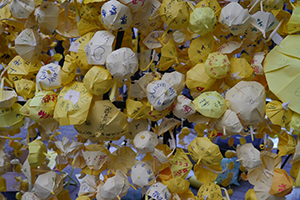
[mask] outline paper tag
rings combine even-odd
[[[65,94],[64,98],[65,100],[69,100],[74,104],[76,104],[78,101],[80,96],[80,92],[73,90],[67,90],[69,91]]]
[[[69,50],[69,51],[78,53],[78,50],[80,46],[80,43],[74,42],[72,43],[71,44]]]

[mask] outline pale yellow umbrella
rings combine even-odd
[[[259,11],[257,12],[251,16],[251,24],[260,31],[261,31],[264,37],[266,37],[266,33],[269,31],[273,30],[279,23],[278,21],[273,14],[269,12]]]
[[[217,184],[210,182],[212,183],[207,183],[201,186],[198,191],[197,196],[197,200],[205,199],[208,200],[221,200],[223,199],[222,194],[221,188]]]
[[[152,185],[151,185],[149,189],[147,190],[146,195],[150,196],[152,199],[156,200],[163,199],[167,200],[171,200],[171,194],[169,190],[168,191],[168,187],[160,182],[157,182]]]
[[[11,107],[7,108],[0,108],[0,130],[14,130],[19,128],[22,126],[23,126],[25,119],[23,115],[21,114],[20,110],[22,106],[20,104],[16,103],[14,103]]]
[[[238,161],[240,161],[243,167],[244,167],[247,169],[252,169],[257,167],[261,165],[262,163],[261,159],[260,158],[260,152],[254,147],[252,143],[245,143],[247,144],[239,145],[238,146],[236,151],[237,153]]]
[[[66,8],[62,9],[61,10],[59,13],[58,20],[58,24],[56,28],[56,32],[65,38],[75,38],[79,37],[78,24],[77,26],[76,16],[75,12],[71,10],[66,11],[65,9],[69,9],[65,7]]]
[[[15,18],[20,19],[24,19],[28,18],[30,14],[34,11],[35,7],[35,1],[33,0],[27,0],[23,1],[17,0],[11,0],[13,1],[9,4],[9,8],[11,12],[14,17]]]
[[[97,186],[99,185],[100,181],[99,176],[87,174],[84,178],[80,184],[80,187],[78,192],[78,196],[82,197],[83,196],[87,198],[90,200],[90,198],[94,199],[96,195],[97,191]]]
[[[76,75],[76,71],[77,67],[75,59],[68,54],[65,57],[64,63],[61,72],[61,83],[64,85],[70,84],[74,79]]]
[[[168,81],[172,85],[175,90],[176,90],[177,94],[180,94],[184,88],[185,86],[185,75],[179,72],[175,71],[174,72],[168,73],[164,73],[164,74],[161,79],[164,80]]]
[[[169,107],[174,101],[177,95],[177,93],[176,91],[170,83],[165,80],[157,80],[159,81],[154,81],[148,84],[147,87],[147,96],[148,100],[151,104],[156,110],[161,111]]]
[[[143,35],[147,35],[148,34],[152,31],[156,29],[163,23],[161,20],[159,13],[161,2],[157,0],[149,0],[143,1],[145,0],[141,1],[138,1],[137,5],[139,5],[143,2],[144,2],[144,6],[138,11],[132,13],[132,26],[138,29]]]
[[[138,151],[139,153],[143,153],[152,152],[154,151],[156,146],[158,143],[157,135],[152,132],[148,131],[141,131],[143,132],[139,132],[134,138],[133,143],[135,147]]]
[[[4,78],[1,78],[0,89],[0,108],[8,108],[10,107],[16,102],[17,98],[17,93],[13,90],[4,90],[4,81],[5,81],[11,86],[9,87],[13,87],[13,85],[6,77],[2,77]]]
[[[54,32],[58,25],[59,9],[58,5],[53,2],[43,2],[39,7],[35,9],[34,16],[35,14],[35,20],[37,21],[39,28],[40,26],[41,31],[47,34],[51,34]]]
[[[160,61],[157,67],[158,67],[159,70],[164,71],[171,67],[172,65],[176,63],[179,64],[178,58],[178,53],[176,49],[175,43],[173,39],[170,39],[167,44],[165,44],[159,39],[163,44],[163,46],[161,49],[161,56]]]
[[[245,32],[249,25],[251,20],[250,15],[247,10],[242,7],[239,3],[235,2],[231,2],[222,8],[219,19],[219,22],[228,29],[233,35],[237,35],[241,34]]]
[[[26,192],[22,195],[22,199],[20,200],[42,200],[33,192]]]
[[[200,35],[204,35],[210,32],[213,28],[217,20],[216,21],[216,16],[214,11],[209,7],[197,7],[195,8],[190,2],[189,4],[192,9],[192,12],[190,13],[189,22],[189,27],[191,31]]]
[[[225,94],[225,98],[228,103],[228,107],[235,112],[241,121],[244,126],[261,123],[264,119],[265,111],[265,89],[260,83],[253,81],[241,81],[233,87]]]
[[[194,105],[196,110],[206,117],[217,118],[221,117],[223,115],[227,108],[227,106],[225,102],[225,100],[222,95],[215,91],[211,92],[205,92],[198,96],[193,102]]]
[[[300,114],[299,114],[295,112],[293,112],[291,119],[291,121],[286,125],[286,129],[290,131],[292,134],[296,135],[300,135]]]
[[[140,132],[142,131],[146,131],[148,129],[149,121],[148,123],[147,119],[142,119],[138,120],[133,120],[127,124],[129,124],[129,130],[127,134],[125,134],[125,137],[132,140],[133,138],[134,140],[135,135]]]
[[[166,0],[162,2],[160,9],[160,14],[162,21],[166,23],[169,28],[176,29],[181,29],[187,27],[189,23],[189,12],[188,5],[182,0],[173,1],[169,0]]]
[[[18,54],[25,60],[31,62],[38,60],[42,50],[42,45],[41,38],[37,31],[33,29],[26,28],[19,34],[15,40],[15,49]]]
[[[129,94],[130,97],[135,98],[142,98],[147,97],[147,95],[146,88],[148,84],[154,80],[155,76],[151,73],[146,73],[137,81],[135,81],[135,83],[130,85]]]
[[[39,90],[53,90],[58,88],[61,87],[61,66],[54,63],[52,63],[42,66],[36,76],[36,83]]]
[[[178,95],[176,101],[174,109],[173,107],[173,112],[176,117],[181,118],[186,118],[191,115],[195,113],[196,111],[195,107],[191,100],[186,97],[183,95]]]
[[[224,135],[227,135],[227,133],[232,134],[239,134],[243,129],[244,128],[235,112],[232,111],[228,109],[229,110],[226,110],[224,114],[220,118],[215,120],[216,124],[216,128],[219,130],[222,130]]]
[[[6,173],[8,170],[10,166],[10,161],[8,155],[3,151],[5,150],[0,149],[0,176]]]
[[[139,11],[149,3],[149,0],[132,0],[134,1],[130,0],[121,0],[119,1],[129,7],[132,13],[137,12]]]
[[[33,190],[36,195],[41,198],[47,200],[55,196],[60,193],[63,189],[63,181],[67,176],[62,177],[60,176],[56,173],[52,171],[50,171],[43,174],[39,175],[34,184]]]
[[[148,186],[153,184],[155,180],[155,175],[152,168],[148,163],[144,162],[140,162],[131,167],[131,179],[134,185],[138,186],[139,187],[143,187]]]
[[[47,149],[44,143],[39,140],[34,140],[28,144],[29,149],[29,153],[28,158],[27,157],[30,166],[33,167],[37,167],[39,166],[45,161],[46,157]]]
[[[262,75],[264,74],[264,70],[262,64],[265,57],[265,52],[259,52],[253,55],[253,59],[251,65],[251,66],[254,70],[254,73],[258,75]]]
[[[216,79],[220,79],[224,78],[229,70],[231,65],[227,55],[224,54],[219,52],[215,52],[209,54],[205,62],[205,69],[207,74],[211,77]]]
[[[101,10],[101,19],[103,23],[107,28],[115,31],[119,30],[123,30],[123,31],[127,30],[130,26],[132,22],[132,17],[130,9],[128,6],[124,5],[116,0],[110,0],[102,5]]]
[[[84,48],[85,54],[89,65],[90,64],[101,65],[105,64],[107,56],[112,52],[112,45],[114,41],[115,37],[114,35],[107,31],[101,30],[103,31],[97,31],[91,39],[86,44]],[[87,35],[88,38],[92,35]],[[79,49],[78,49],[78,54],[79,52],[80,54]],[[81,44],[80,46],[79,48],[81,48]]]

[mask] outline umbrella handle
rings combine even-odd
[[[225,188],[221,187],[221,190],[223,190],[226,196],[227,200],[230,200],[230,197],[227,190]]]

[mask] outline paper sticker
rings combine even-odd
[[[68,90],[64,97],[65,100],[69,100],[74,104],[76,104],[78,101],[80,96],[80,92],[73,90]]]

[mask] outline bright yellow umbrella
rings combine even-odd
[[[177,59],[178,55],[176,48],[175,43],[173,39],[170,39],[167,44],[163,44],[165,45],[161,48],[161,55],[160,62],[158,66],[159,69],[163,71],[167,70],[170,67],[174,64],[176,63],[179,64],[178,57]]]
[[[204,63],[208,55],[208,54],[212,52],[214,47],[214,39],[212,35],[213,34],[207,34],[202,36],[201,36],[191,41],[190,48],[189,46],[188,52],[189,58],[192,62],[197,63]]]
[[[170,168],[173,176],[173,178],[179,177],[186,178],[193,166],[191,162],[183,150],[184,149],[177,148],[175,155],[174,155],[172,163]]]
[[[216,184],[212,182],[208,183],[207,183],[203,185],[202,185],[198,191],[197,196],[197,200],[205,199],[208,200],[221,200],[223,199],[222,194],[221,187]]]
[[[288,106],[289,102],[285,103],[281,103],[281,102],[275,100],[270,102],[266,105],[266,114],[273,124],[274,124],[282,126],[290,122],[292,115],[292,111],[288,109]]]

